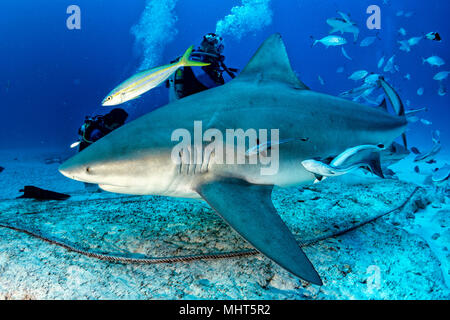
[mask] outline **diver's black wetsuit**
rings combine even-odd
[[[225,57],[221,55],[218,56],[200,51],[196,51],[191,54],[191,59],[209,63],[211,64],[200,69],[205,74],[199,77],[199,75],[195,73],[191,67],[180,68],[174,75],[173,81],[176,98],[180,99],[193,94],[197,93],[225,84],[225,80],[223,74],[225,72],[233,79],[235,76],[236,69],[228,69],[223,62]],[[169,80],[166,86],[170,86]]]

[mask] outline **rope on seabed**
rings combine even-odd
[[[99,260],[117,263],[136,264],[158,264],[165,263],[188,262],[202,260],[206,260],[230,258],[249,256],[260,254],[257,250],[253,249],[231,252],[211,254],[204,254],[184,256],[157,257],[135,258],[98,253],[84,250],[60,241],[47,238],[35,232],[9,225],[0,223],[0,227],[23,233],[46,242],[63,248],[69,251],[77,253],[90,258],[94,258]],[[419,189],[421,187],[417,187],[400,206],[385,213],[380,214],[366,221],[361,222],[347,229],[331,234],[321,236],[321,237],[305,241],[300,244],[301,247],[307,246],[332,237],[336,237],[358,228],[396,211],[402,210],[408,203]]]

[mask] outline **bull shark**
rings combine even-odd
[[[265,41],[239,76],[225,85],[195,94],[171,103],[153,111],[125,125],[99,140],[61,165],[58,170],[68,178],[84,182],[97,184],[104,190],[121,194],[152,195],[203,199],[241,236],[261,253],[295,276],[317,285],[323,285],[318,273],[278,214],[271,200],[273,186],[284,187],[312,183],[316,176],[301,165],[304,160],[336,156],[351,147],[368,144],[380,144],[388,145],[406,129],[407,123],[405,116],[393,115],[385,111],[310,90],[293,72],[281,34],[274,34]],[[202,121],[204,130],[213,128],[224,132],[228,129],[277,129],[281,143],[270,145],[278,151],[278,168],[274,174],[262,174],[261,168],[268,165],[261,163],[254,164],[222,163],[214,162],[215,152],[201,159],[200,165],[189,158],[187,163],[178,163],[172,159],[174,143],[171,136],[176,129],[184,128],[193,134],[196,121]],[[224,149],[236,147],[225,143]],[[210,144],[201,144],[206,148]]]

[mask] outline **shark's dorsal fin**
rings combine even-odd
[[[280,34],[276,33],[268,38],[261,46],[244,69],[236,79],[249,81],[250,80],[271,81],[286,83],[297,89],[309,89],[304,83],[299,80],[292,69],[285,46]]]

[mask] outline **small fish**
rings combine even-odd
[[[74,148],[80,145],[81,141],[77,141],[73,143],[70,145],[70,148]]]
[[[425,112],[429,110],[426,108],[421,108],[419,109],[409,110],[405,111],[405,116],[408,117],[409,117],[421,112]]]
[[[450,73],[449,71],[444,71],[437,73],[433,78],[434,80],[441,81],[447,78]]]
[[[314,47],[317,43],[321,43],[328,48],[330,46],[338,46],[343,45],[347,43],[347,40],[341,36],[329,35],[319,40],[315,40],[313,44]]]
[[[446,164],[445,166],[439,169],[434,173],[432,177],[432,181],[437,182],[442,182],[449,179],[450,177],[450,165]]]
[[[416,116],[409,116],[408,118],[407,116],[407,121],[410,123],[415,123],[419,121],[420,119]]]
[[[352,60],[353,59],[349,56],[344,48],[344,46],[342,46],[341,49],[342,53],[346,59],[347,58],[348,60]]]
[[[388,61],[385,66],[383,70],[384,72],[388,72],[395,73],[395,59],[396,55],[393,55]]]
[[[331,26],[332,28],[329,33],[332,34],[338,32],[342,34],[347,33],[352,33],[354,36],[354,42],[356,43],[357,40],[359,35],[359,29],[355,23],[349,20],[347,20],[343,18],[331,18],[326,20],[327,24]]]
[[[336,73],[343,73],[344,71],[344,67],[339,67],[336,71]]]
[[[396,41],[400,44],[400,48],[399,49],[406,52],[410,52],[411,50],[410,46],[407,40],[404,40],[400,41]]]
[[[326,84],[325,83],[321,76],[319,75],[318,74],[318,79],[320,83],[322,86]]]
[[[407,74],[403,77],[407,80],[410,80],[411,79],[411,75],[409,74]]]
[[[403,36],[406,36],[407,33],[405,29],[404,28],[400,28],[398,31],[399,34]]]
[[[409,46],[411,47],[415,45],[419,44],[419,42],[424,38],[422,37],[413,37],[409,39],[408,42]]]
[[[338,14],[341,15],[341,16],[344,20],[345,21],[349,23],[352,23],[348,14],[345,13],[340,11],[337,11]]]
[[[365,70],[358,70],[360,71],[356,71],[351,75],[350,75],[348,79],[352,80],[357,81],[364,79],[369,73]]]
[[[385,58],[385,56],[383,56],[378,62],[377,68],[378,66],[379,70],[384,64]]]
[[[397,17],[403,16],[404,15],[404,11],[400,10],[402,11],[398,11],[396,14]]]
[[[426,39],[434,41],[440,42],[442,39],[439,33],[437,32],[431,32],[425,35],[425,37]]]
[[[380,74],[372,74],[368,76],[367,76],[364,81],[367,84],[375,85],[379,79],[380,78]]]
[[[365,83],[363,85],[357,88],[352,89],[341,93],[340,95],[341,97],[352,98],[358,97],[365,93],[366,92],[374,89],[376,85],[375,84],[371,84]]]
[[[437,56],[431,56],[431,57],[424,59],[426,58],[422,58],[423,64],[427,63],[431,65],[431,66],[435,66],[439,67],[445,64],[445,61],[441,58]]]
[[[425,119],[420,119],[420,121],[425,125],[429,125],[427,126],[432,125],[432,122],[429,121]]]
[[[424,88],[422,87],[417,90],[417,95],[422,96],[424,93]]]
[[[444,86],[442,82],[441,81],[440,86],[438,92],[439,96],[445,96],[447,92],[447,90],[445,86]]]
[[[414,13],[415,12],[408,12],[403,15],[408,18],[412,16]]]
[[[361,47],[367,47],[374,43],[377,38],[378,37],[372,36],[368,36],[370,37],[367,37],[361,41],[360,46]]]
[[[111,106],[121,104],[139,97],[146,92],[158,86],[166,80],[177,70],[182,67],[207,66],[210,64],[197,61],[189,60],[193,47],[191,45],[179,61],[171,64],[155,68],[141,72],[131,77],[110,92],[107,97],[103,100],[102,105],[105,106]]]

